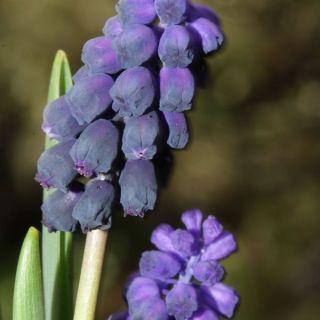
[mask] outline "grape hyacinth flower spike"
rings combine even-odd
[[[110,319],[138,319],[142,320],[155,319],[167,320],[171,319],[184,320],[216,320],[221,317],[232,318],[239,301],[239,296],[233,288],[223,283],[225,271],[220,262],[229,256],[237,250],[237,244],[233,234],[225,230],[218,220],[213,216],[209,216],[204,220],[201,210],[195,209],[183,213],[182,220],[186,229],[174,229],[169,225],[165,224],[161,225],[154,230],[151,237],[151,242],[156,246],[157,250],[147,251],[142,254],[139,265],[139,273],[133,275],[129,281],[125,293],[126,300],[128,304],[128,312],[114,315]]]

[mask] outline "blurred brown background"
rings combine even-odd
[[[199,91],[196,106],[190,116],[193,138],[188,150],[176,153],[176,167],[169,187],[162,193],[156,212],[145,221],[134,219],[124,219],[117,213],[109,244],[109,253],[104,284],[97,319],[105,319],[107,314],[123,307],[121,292],[127,273],[136,270],[140,252],[150,247],[148,242],[152,229],[161,222],[169,222],[178,226],[180,213],[191,207],[198,207],[209,213],[213,213],[231,230],[238,235],[240,246],[239,253],[227,261],[228,282],[238,289],[242,297],[242,303],[236,318],[240,320],[319,320],[320,306],[320,173],[319,169],[320,149],[320,0],[213,0],[201,2],[211,5],[220,13],[229,42],[223,52],[209,60],[211,67],[207,88]],[[68,52],[73,71],[80,67],[80,50],[85,40],[99,35],[105,20],[114,14],[115,0],[95,0],[90,2],[83,0],[0,0],[0,202],[1,206],[0,241],[0,307],[4,320],[11,318],[11,305],[14,275],[20,244],[29,225],[40,227],[41,188],[33,181],[36,161],[43,147],[43,136],[40,130],[41,115],[46,99],[49,73],[55,52],[60,48]],[[75,270],[78,275],[84,237],[79,234],[76,241]]]

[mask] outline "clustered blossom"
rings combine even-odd
[[[200,210],[196,209],[185,212],[182,216],[182,221],[187,229],[174,229],[169,225],[165,224],[161,225],[154,230],[151,237],[151,242],[156,246],[157,250],[147,251],[142,254],[139,265],[139,272],[131,277],[125,291],[125,296],[128,306],[128,311],[110,316],[110,320],[147,320],[151,319],[162,320],[217,320],[221,317],[232,318],[240,297],[235,290],[222,282],[226,271],[219,262],[237,250],[237,244],[233,234],[225,230],[214,216],[208,216],[203,222],[203,215]]]
[[[219,49],[223,41],[223,35],[218,17],[211,9],[205,6],[191,4],[188,0],[119,0],[116,6],[117,15],[107,20],[103,28],[103,34],[86,42],[82,51],[82,60],[84,64],[73,77],[74,85],[65,95],[47,105],[44,111],[42,129],[51,138],[56,139],[59,143],[46,151],[40,156],[36,178],[44,188],[53,188],[58,189],[47,197],[42,207],[43,215],[43,222],[50,230],[73,231],[79,223],[83,231],[109,228],[112,209],[119,199],[126,215],[143,217],[146,212],[154,209],[158,192],[157,170],[156,163],[161,163],[161,157],[166,157],[169,149],[184,149],[189,141],[188,122],[184,111],[191,110],[196,87],[196,73],[204,66],[203,57]],[[64,208],[61,212],[55,212],[54,207]],[[79,203],[88,210],[81,209]]]

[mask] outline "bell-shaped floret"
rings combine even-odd
[[[121,70],[121,66],[118,60],[117,55],[115,51],[112,46],[112,42],[111,38],[102,36],[90,40],[86,42],[83,48],[82,53],[82,60],[85,64],[89,66],[90,70],[94,73],[104,73],[113,74],[117,73]]]
[[[164,25],[172,25],[181,23],[184,19],[188,4],[188,0],[155,0],[155,8],[158,16],[159,16],[161,24]]]
[[[134,67],[122,72],[111,89],[110,94],[113,100],[112,109],[120,113],[118,114],[123,117],[128,116],[140,116],[152,105],[155,95],[155,88],[153,76],[147,68],[143,67]]]
[[[179,229],[173,231],[170,235],[173,247],[174,248],[176,252],[180,252],[178,253],[185,258],[190,258],[188,257],[194,256],[198,254],[200,250],[199,243],[198,243],[196,238],[189,232],[185,230]]]
[[[156,52],[158,43],[156,34],[150,27],[143,25],[135,24],[137,25],[132,25],[116,39],[115,38],[113,44],[118,56],[118,60],[124,69],[130,68],[141,65],[151,59]]]
[[[97,74],[82,79],[77,82],[74,86],[66,95],[67,100],[70,104],[70,110],[72,115],[78,122],[81,125],[85,123],[89,123],[97,117],[107,110],[111,103],[111,99],[109,91],[112,86],[114,82],[110,76],[102,74]]]
[[[167,144],[171,147],[177,149],[183,149],[187,145],[189,138],[188,124],[187,123],[186,116],[181,112],[163,112],[164,117],[167,125],[168,126],[169,136],[168,134]]]
[[[85,232],[96,229],[105,230],[109,229],[111,226],[111,217],[114,200],[115,196],[115,192],[114,188],[111,184],[106,181],[102,180],[93,180],[88,183],[84,192],[81,196],[74,208],[72,214],[73,218],[79,221],[81,226],[82,231]]]
[[[192,103],[191,103],[194,96],[195,90],[195,83],[194,78],[191,72],[188,68],[162,68],[160,74],[160,110],[163,111],[176,112],[180,112],[191,109]]]
[[[121,35],[123,31],[123,25],[118,16],[113,16],[107,20],[103,28],[103,34],[113,39]]]
[[[77,171],[75,170],[73,161],[69,154],[70,151],[76,140],[73,139],[68,141],[62,142],[48,149],[43,152],[38,160],[37,165],[38,172],[36,175],[35,179],[40,183],[42,187],[47,188],[54,187],[59,189],[64,192],[67,192],[67,187],[75,177],[77,175]]]
[[[132,24],[148,24],[154,21],[156,17],[156,13],[154,5],[154,0],[119,0],[116,9],[121,20],[125,25]]]
[[[221,22],[219,17],[217,13],[208,6],[200,4],[193,4],[188,7],[187,14],[187,20],[188,22],[193,21],[200,18],[205,18],[209,20],[215,24],[219,26],[221,26]]]
[[[191,64],[194,59],[195,55],[195,48],[193,42],[192,35],[185,26],[175,25],[167,28],[165,30],[161,37],[158,50],[159,56],[162,61],[166,67],[173,68],[182,68],[186,67]]]
[[[126,123],[123,135],[122,144],[122,149],[127,159],[134,160],[140,159],[145,160],[151,160],[156,153],[157,149],[156,140],[159,134],[159,120],[158,116],[156,112],[152,112],[140,117],[130,117]]]
[[[91,73],[89,66],[85,65],[83,65],[83,66],[79,68],[77,72],[74,74],[72,78],[75,83],[79,81],[92,75],[92,71]]]
[[[66,193],[57,190],[48,195],[42,204],[41,209],[43,214],[42,223],[47,227],[50,232],[57,231],[72,232],[76,230],[77,222],[72,216],[73,209],[80,197],[82,192],[80,191],[69,191]]]
[[[127,215],[138,216],[143,217],[145,212],[149,210],[153,210],[156,202],[158,188],[156,179],[154,166],[153,163],[147,160],[128,160],[126,163],[124,168],[121,173],[119,181],[121,189],[121,197],[120,201]]]
[[[69,109],[69,106],[64,96],[63,96],[49,103],[45,108],[43,113],[43,117],[42,130],[46,133],[49,138],[53,138],[61,141],[68,140],[77,136],[85,127],[85,125],[80,125],[72,116]]]
[[[207,261],[199,261],[194,264],[193,263],[192,269],[194,277],[203,284],[205,285],[212,286],[219,282],[223,279],[224,275],[224,271],[223,267],[216,261],[214,260],[211,260]]]
[[[74,162],[76,168],[79,173],[87,177],[101,173],[107,173],[111,168],[112,164],[118,153],[119,134],[118,130],[109,120],[99,119],[90,124],[82,133],[71,149],[70,154]]]

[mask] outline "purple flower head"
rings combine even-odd
[[[162,68],[160,74],[160,110],[163,111],[176,112],[180,112],[190,110],[192,105],[192,101],[195,91],[195,83],[194,78],[191,72],[188,68]]]
[[[175,319],[182,320],[186,319],[201,320],[217,320],[221,316],[231,318],[239,301],[239,296],[234,289],[222,283],[224,275],[224,270],[219,261],[234,253],[237,247],[235,239],[230,233],[224,230],[214,217],[210,216],[203,221],[203,216],[201,210],[191,210],[183,213],[182,220],[187,229],[174,229],[167,225],[161,225],[153,231],[151,240],[158,250],[144,252],[140,260],[140,277],[136,277],[130,281],[126,293],[129,312],[128,318],[136,319],[149,319],[145,310],[141,306],[141,300],[145,303],[149,300],[164,299],[168,316],[163,319]]]
[[[114,82],[110,76],[102,74],[97,74],[89,77],[84,78],[78,81],[70,91],[66,94],[66,98],[70,105],[70,110],[72,115],[78,122],[81,125],[85,123],[89,123],[97,117],[107,110],[111,102],[111,98],[109,94],[109,91],[112,86]]]
[[[183,113],[179,112],[163,112],[166,124],[167,124],[169,133],[167,141],[167,144],[171,147],[177,149],[183,149],[187,145],[189,138],[189,132],[186,117]]]
[[[154,0],[119,0],[116,9],[121,20],[125,25],[132,24],[147,24],[151,23],[155,20],[156,16],[154,5]]]
[[[69,153],[76,140],[74,139],[68,141],[62,142],[50,148],[43,152],[38,160],[37,165],[38,171],[35,178],[44,188],[49,188],[54,187],[59,189],[64,192],[67,192],[67,186],[70,184],[77,174],[77,172],[74,167],[74,165]]]
[[[126,215],[138,216],[143,217],[145,212],[149,210],[153,210],[154,208],[157,196],[157,184],[154,167],[153,163],[147,160],[128,160],[126,163],[124,168],[121,173],[119,181],[121,189],[121,197],[120,201],[124,209]]]
[[[117,55],[115,51],[112,46],[112,42],[111,38],[106,37],[102,36],[103,37],[98,37],[90,40],[86,42],[83,48],[82,53],[82,61],[87,65],[88,65],[92,73],[104,73],[113,74],[117,73],[121,70],[121,66],[118,60]]]
[[[220,48],[224,40],[224,36],[219,26],[211,21],[205,18],[200,18],[190,23],[190,25],[197,33],[200,37],[202,46],[202,49],[205,54],[215,51]]]
[[[71,232],[75,231],[77,225],[77,221],[72,217],[72,211],[80,197],[82,192],[80,191],[70,191],[66,193],[57,190],[48,195],[41,207],[43,215],[42,223],[47,227],[50,232],[60,230],[58,231]]]
[[[157,47],[157,38],[155,32],[149,27],[144,25],[137,24],[131,25],[118,37],[114,39],[113,44],[118,56],[118,59],[122,67],[126,69],[141,65],[151,59],[151,57],[155,54]]]
[[[90,124],[82,133],[73,146],[70,151],[71,158],[74,162],[76,168],[79,173],[87,177],[101,173],[107,173],[111,168],[112,164],[118,153],[119,134],[118,130],[109,120],[99,119]]]
[[[195,48],[193,42],[192,35],[186,27],[179,25],[174,25],[166,28],[160,39],[158,51],[159,57],[166,67],[171,68],[184,68],[191,64],[194,59],[195,53]]]
[[[115,191],[113,186],[109,182],[102,180],[93,180],[87,184],[86,189],[82,195],[73,209],[72,214],[73,218],[79,221],[83,232],[91,231],[95,229],[108,230],[111,226],[111,216],[113,204],[115,196]]]
[[[118,16],[113,16],[107,20],[103,28],[103,34],[113,39],[121,35],[123,31],[123,25]]]
[[[122,149],[127,159],[134,160],[140,159],[145,160],[149,160],[153,158],[157,151],[156,140],[159,134],[159,120],[158,116],[156,112],[152,112],[147,114],[140,117],[130,117],[126,123],[123,135],[122,144]]]
[[[44,110],[42,128],[49,138],[53,138],[61,141],[68,140],[77,136],[85,127],[85,125],[80,125],[72,116],[69,109],[69,106],[65,98],[66,97],[61,97],[47,105]]]
[[[113,100],[113,104],[112,106],[113,110],[119,112],[119,115],[124,117],[129,116],[140,116],[152,105],[155,95],[155,88],[153,76],[147,68],[143,67],[134,67],[122,72],[111,89],[110,94]]]
[[[187,9],[188,1],[186,0],[155,0],[155,8],[158,16],[159,16],[161,24],[164,25],[169,25],[180,24],[185,18],[185,14]]]

